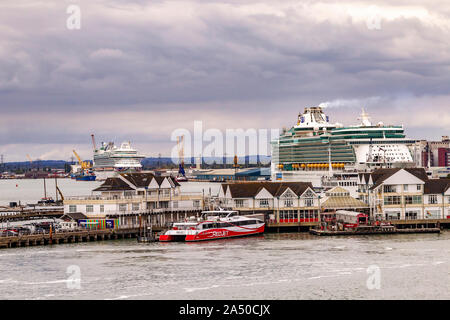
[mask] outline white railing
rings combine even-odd
[[[202,197],[202,193],[179,193],[175,195],[160,194],[159,197],[154,195],[148,196],[143,195],[123,196],[106,196],[100,195],[78,196],[74,196],[66,197],[65,200],[70,200],[93,201],[97,200],[98,201],[107,201],[130,200],[139,200],[143,201],[148,200],[148,201],[167,200],[171,200],[169,199],[175,200],[180,199],[184,197],[198,197],[196,198]]]

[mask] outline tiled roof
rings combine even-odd
[[[233,198],[254,198],[264,187],[272,196],[276,197],[281,196],[289,187],[297,196],[301,196],[308,188],[313,188],[311,183],[297,182],[244,182],[240,183],[235,183],[223,184],[222,186],[226,192],[226,187],[228,187],[230,191]]]
[[[401,170],[403,169],[399,168],[392,168],[390,169],[378,169],[371,173],[374,185],[372,189],[376,188],[383,184],[383,182]],[[419,179],[425,182],[428,181],[428,177],[424,168],[405,168],[402,170],[404,170],[413,175]]]
[[[66,212],[61,218],[61,219],[66,220],[68,219],[76,221],[83,219],[87,219],[87,216],[82,213],[78,212]]]
[[[121,179],[116,177],[114,178],[107,178],[103,184],[99,187],[93,190],[94,191],[121,191],[134,190],[128,184]]]
[[[171,180],[175,186],[181,186],[176,180],[171,177],[167,177],[155,176],[151,173],[122,173],[121,176],[131,184],[137,188],[143,188],[148,187],[153,179],[157,182],[158,186],[161,186],[162,182],[167,178],[170,182]],[[109,178],[99,187],[92,191],[119,191],[134,190],[131,186],[122,179],[118,177]]]
[[[446,192],[450,187],[450,179],[430,179],[425,183],[424,192],[426,194],[442,194]]]
[[[321,207],[325,209],[350,209],[367,208],[368,206],[367,204],[350,196],[346,196],[342,197],[330,196],[325,202],[321,204]]]

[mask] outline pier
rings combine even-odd
[[[10,236],[0,237],[0,248],[26,247],[28,246],[47,245],[69,243],[112,240],[132,238],[139,236],[141,229],[137,227],[131,228],[108,229],[100,230],[85,230],[67,231],[52,233],[45,233],[16,236]],[[152,229],[154,234],[163,231],[162,227],[155,226]]]
[[[315,229],[310,229],[310,233],[317,236],[348,236],[371,235],[377,235],[400,234],[407,234],[430,233],[439,233],[442,231],[438,228],[418,228],[398,229],[394,227],[392,228],[385,228],[365,227],[367,228],[362,228],[351,231],[352,230],[344,231],[335,231]]]
[[[18,210],[0,211],[0,222],[11,221],[23,221],[42,218],[59,218],[64,215],[64,211],[63,207],[59,208],[54,208],[56,209],[50,208],[42,209],[22,210]]]

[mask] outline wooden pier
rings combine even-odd
[[[45,210],[40,210],[36,209],[36,210],[25,210],[14,212],[9,213],[11,214],[6,215],[7,212],[3,212],[3,215],[0,215],[0,222],[11,221],[25,221],[34,219],[47,218],[58,218],[63,217],[64,213],[63,209],[59,209],[53,210],[49,209]]]
[[[118,229],[90,230],[67,231],[63,232],[25,235],[18,236],[0,237],[0,248],[5,248],[22,247],[44,245],[70,243],[97,241],[113,240],[131,238],[136,238],[140,232],[140,228],[122,228]],[[155,226],[153,229],[153,233],[162,232],[163,228]]]
[[[350,236],[373,235],[377,235],[400,234],[407,234],[430,233],[439,233],[441,232],[440,228],[411,228],[399,229],[395,228],[372,228],[374,229],[366,228],[353,230],[335,231],[315,229],[310,229],[310,233],[317,236]]]

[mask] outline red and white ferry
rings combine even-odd
[[[190,242],[221,239],[261,234],[264,232],[265,224],[262,220],[255,218],[244,216],[239,216],[237,211],[204,211],[200,218],[192,217],[187,221],[173,224],[172,229],[168,230],[165,234],[159,237],[159,241],[163,242],[178,241],[183,241]]]

